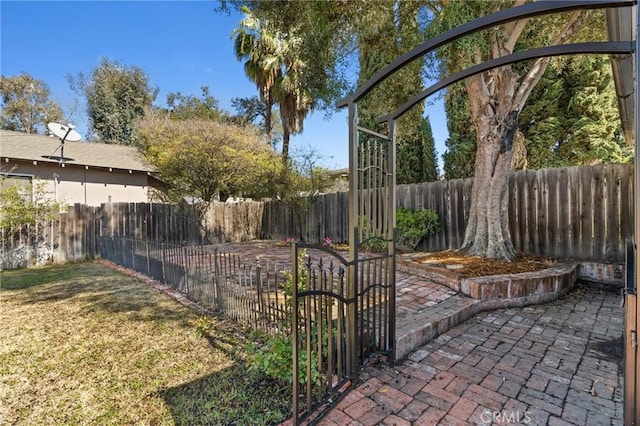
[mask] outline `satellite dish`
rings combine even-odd
[[[59,138],[61,139],[61,143],[64,143],[66,141],[70,141],[72,142],[81,140],[81,135],[76,131],[74,130],[75,126],[71,124],[63,125],[58,123],[52,122],[47,124],[49,131]]]
[[[81,135],[76,131],[74,130],[75,126],[71,124],[66,125],[62,125],[58,123],[53,122],[46,124],[49,131],[59,138],[60,138],[61,142],[60,146],[61,150],[61,155],[59,159],[60,164],[65,162],[64,151],[64,144],[65,140],[72,141],[78,141],[81,139]]]

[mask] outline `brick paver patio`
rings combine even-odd
[[[361,374],[362,382],[320,420],[320,425],[433,425],[500,424],[563,425],[617,425],[623,422],[622,392],[619,354],[599,352],[615,348],[614,339],[619,339],[623,331],[623,312],[618,294],[586,285],[581,285],[562,299],[542,305],[504,309],[481,313],[445,333],[411,353],[405,360],[393,366],[379,365],[367,367]],[[402,299],[401,285],[399,281],[399,294]]]

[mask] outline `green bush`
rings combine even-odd
[[[361,247],[363,250],[375,253],[382,253],[387,251],[388,241],[381,235],[379,230],[375,229],[375,227],[369,225],[370,222],[368,218],[364,216],[360,216],[358,220],[360,230],[365,237],[363,241],[361,241]]]
[[[26,185],[10,181],[12,180],[0,174],[0,227],[4,229],[9,229],[15,226],[21,226],[28,225],[32,226],[45,221],[54,219],[63,207],[64,209],[64,204],[53,201],[46,191],[44,182],[37,180]]]
[[[291,384],[293,380],[292,336],[279,333],[268,336],[261,332],[256,332],[251,333],[250,338],[251,343],[247,346],[249,371],[264,374],[283,383]],[[301,384],[307,384],[306,363],[306,351],[302,350],[299,353],[299,380]],[[319,386],[321,379],[321,375],[317,367],[317,353],[312,350],[312,359],[311,380],[314,386]]]
[[[438,216],[436,212],[432,210],[425,210],[413,211],[399,206],[396,213],[396,222],[397,238],[398,244],[407,246],[415,249],[423,238],[433,235],[440,229],[440,225]]]

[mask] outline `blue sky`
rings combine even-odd
[[[89,73],[104,56],[131,66],[141,67],[149,76],[151,84],[160,88],[155,104],[165,105],[167,93],[174,92],[199,96],[201,86],[209,86],[211,94],[218,100],[223,109],[232,111],[231,98],[257,95],[256,86],[245,77],[242,64],[236,60],[230,35],[241,18],[238,14],[226,15],[213,12],[218,3],[214,1],[41,1],[11,1],[1,0],[0,5],[1,34],[0,69],[3,76],[11,76],[26,72],[49,85],[53,99],[59,103],[84,137],[87,129],[84,100],[70,89],[66,78],[66,74]],[[311,146],[322,156],[324,165],[330,168],[340,168],[348,166],[347,126],[346,111],[340,109],[327,119],[323,111],[317,111],[305,120],[303,133],[292,138],[292,149]],[[447,137],[446,122],[441,101],[437,101],[426,109],[430,116],[439,157],[444,151],[444,141]]]

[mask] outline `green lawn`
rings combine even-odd
[[[142,424],[149,425],[172,424],[274,424],[288,418],[290,390],[248,372],[244,359],[245,334],[232,322],[217,318],[212,319],[213,326],[204,339],[196,333],[198,315],[145,283],[117,273],[97,262],[0,272],[0,424]]]

